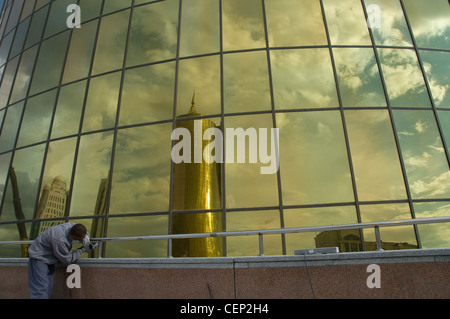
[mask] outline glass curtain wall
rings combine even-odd
[[[93,237],[160,235],[183,232],[240,231],[347,224],[430,217],[450,216],[450,39],[450,7],[447,0],[420,1],[414,0],[125,0],[6,0],[0,18],[0,242],[32,239],[51,226],[67,221],[84,223]],[[295,249],[336,246],[342,251],[376,250],[374,231],[356,230],[264,236],[264,255],[290,255]],[[450,246],[449,223],[381,228],[383,249],[437,248]],[[172,139],[176,127],[195,135],[199,123],[216,131],[214,142],[223,141],[209,156],[217,160],[223,154],[222,163],[174,163],[172,153],[182,138]],[[168,257],[168,240],[105,242],[100,251],[103,257]],[[215,252],[205,256],[250,256],[259,254],[258,236],[236,236],[205,244]],[[267,167],[274,127],[279,131],[279,166],[270,174],[260,174]],[[0,257],[25,257],[27,247],[18,245],[1,245]],[[226,144],[236,137],[224,133],[240,128],[246,133],[244,146]],[[178,256],[194,256],[197,243],[185,241]],[[80,7],[79,27],[69,28],[67,23],[77,19],[67,6],[75,3]],[[179,227],[190,220],[201,227]],[[192,147],[187,145],[179,155],[184,157]],[[193,159],[199,146],[192,145]]]

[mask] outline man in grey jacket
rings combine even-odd
[[[66,266],[73,263],[79,258],[82,253],[89,252],[98,247],[98,243],[90,244],[89,234],[84,225],[67,222],[48,229],[38,236],[28,249],[29,261],[28,275],[30,298],[35,299],[50,299],[53,290],[54,276],[54,267],[56,263],[60,262]],[[71,251],[72,247],[73,241],[80,241],[84,244],[81,248]]]

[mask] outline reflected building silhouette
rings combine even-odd
[[[318,234],[315,238],[315,243],[317,248],[324,247],[338,247],[340,252],[352,252],[363,251],[362,243],[359,230],[355,229],[351,229],[347,230],[325,231]],[[405,242],[385,242],[381,241],[381,246],[383,250],[417,249],[419,247],[416,245]],[[364,241],[365,251],[373,251],[377,250],[377,243],[374,241]]]
[[[36,216],[37,219],[42,219],[59,218],[64,217],[65,213],[68,194],[67,186],[64,177],[60,176],[57,176],[53,179],[52,184],[47,184],[43,187],[37,209]],[[33,238],[35,238],[47,229],[62,223],[62,220],[53,221],[50,220],[46,221],[40,221],[35,227],[33,233]]]
[[[171,230],[172,234],[202,233],[218,232],[222,231],[222,212],[211,212],[189,213],[183,212],[177,213],[176,210],[200,210],[217,209],[221,207],[221,163],[214,162],[212,163],[205,162],[204,155],[201,163],[195,163],[191,158],[191,163],[174,163],[173,172],[173,191],[172,204],[174,213],[172,217]],[[173,240],[172,253],[173,257],[218,257],[223,256],[223,239],[218,237],[209,237],[207,238],[177,239]],[[183,120],[183,118],[196,117],[203,115],[196,111],[194,94],[189,112],[187,114],[178,116],[176,128],[185,128],[189,131],[191,138],[191,156],[194,157],[195,121],[201,121],[201,137],[208,128],[217,128],[216,124],[212,121],[208,119],[189,119]],[[210,141],[202,139],[202,151]]]
[[[103,216],[101,217],[94,218],[91,227],[90,234],[91,238],[99,238],[103,237],[104,233],[105,219],[103,218],[106,214],[107,194],[109,183],[109,173],[108,177],[101,179],[97,196],[97,198],[94,210],[94,216]],[[99,250],[95,248],[95,250],[89,253],[89,257],[94,258],[98,257]],[[105,246],[102,248],[105,249]]]

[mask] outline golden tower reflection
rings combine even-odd
[[[176,213],[177,210],[198,210],[217,209],[221,207],[221,163],[207,163],[203,157],[201,163],[195,163],[193,159],[190,163],[182,162],[178,164],[174,163],[173,174],[173,195],[172,202],[174,213],[172,220],[172,233],[177,234],[218,232],[222,231],[222,212]],[[174,257],[218,257],[223,256],[223,239],[218,237],[182,239],[173,240],[172,253]],[[209,119],[185,120],[181,118],[199,116],[203,115],[196,112],[195,103],[195,94],[193,95],[191,107],[188,114],[178,116],[176,128],[185,128],[190,132],[191,140],[191,156],[194,157],[195,121],[201,122],[201,137],[208,128],[217,128],[216,124]],[[211,142],[202,139],[202,150]]]

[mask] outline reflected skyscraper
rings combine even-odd
[[[196,163],[192,159],[190,164],[182,162],[174,165],[173,172],[173,190],[172,205],[174,211],[181,210],[200,210],[217,209],[221,207],[221,163],[207,163],[204,157],[200,163]],[[172,234],[200,233],[217,232],[222,231],[222,212],[178,213],[175,212],[172,218]],[[210,237],[206,238],[178,239],[173,241],[173,248],[172,253],[174,257],[216,257],[223,256],[223,239],[218,237]],[[212,121],[208,119],[194,120],[188,119],[183,121],[183,118],[202,116],[196,111],[195,104],[195,94],[192,99],[191,108],[187,114],[179,116],[176,126],[178,128],[185,128],[189,131],[191,138],[191,156],[194,157],[194,148],[199,146],[195,144],[194,139],[200,132],[195,132],[195,121],[201,121],[201,137],[208,128],[215,128],[216,124]],[[208,143],[210,142],[202,139],[202,151]]]
[[[45,185],[42,191],[36,215],[37,220],[38,219],[59,218],[64,216],[67,200],[68,193],[65,179],[61,176],[56,176],[53,180],[51,185],[49,184]],[[63,222],[59,221],[61,220],[55,221],[48,220],[50,221],[40,221],[37,228],[37,232],[33,238],[37,236],[46,230]]]

